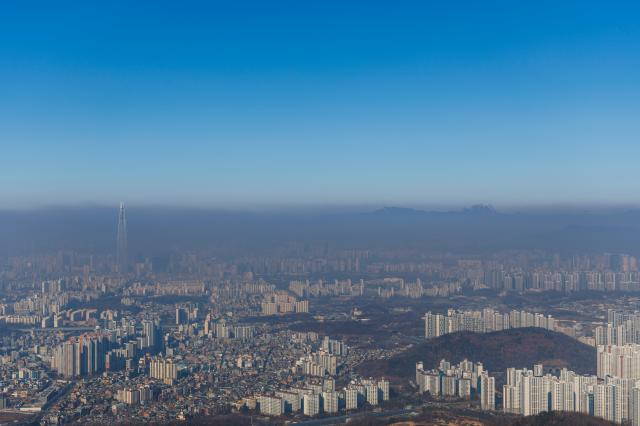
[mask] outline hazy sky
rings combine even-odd
[[[465,204],[484,202],[499,206],[562,203],[640,203],[640,8],[636,2],[547,1],[310,1],[203,2],[123,1],[22,1],[0,2],[0,207],[87,203],[172,204],[232,207],[315,204]]]

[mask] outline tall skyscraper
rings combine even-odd
[[[482,410],[495,410],[495,378],[489,376],[486,371],[481,374],[480,379],[480,394],[481,406]]]
[[[142,322],[143,328],[143,334],[144,338],[143,345],[143,349],[147,349],[156,350],[161,348],[161,337],[159,332],[158,325],[154,321],[150,320],[145,320]]]
[[[128,264],[127,232],[126,219],[125,207],[123,202],[120,203],[118,222],[117,235],[117,249],[116,258],[117,268],[119,273],[126,273]]]

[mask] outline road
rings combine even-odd
[[[18,331],[28,333],[33,331],[37,333],[40,332],[65,331],[63,332],[86,332],[95,331],[97,327],[83,327],[80,326],[76,327],[66,327],[50,328],[52,327],[46,328],[37,327],[31,328],[21,328],[15,329]]]
[[[37,414],[34,424],[38,424],[43,417],[48,413],[48,408],[55,404],[59,400],[67,396],[71,392],[74,387],[74,383],[70,382],[60,389],[45,406],[41,412]]]
[[[293,424],[304,426],[323,426],[339,424],[343,424],[354,418],[360,417],[365,415],[369,417],[389,417],[401,415],[407,415],[413,412],[417,412],[413,409],[395,409],[397,410],[379,411],[357,412],[356,413],[339,416],[320,419],[310,420],[295,423]]]

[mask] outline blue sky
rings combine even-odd
[[[87,203],[145,205],[153,204],[235,208],[319,205],[376,205],[455,206],[483,202],[499,206],[640,204],[640,7],[632,2],[299,1],[121,2],[15,2],[0,3],[0,208]]]

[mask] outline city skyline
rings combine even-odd
[[[0,137],[5,161],[0,182],[0,209],[86,204],[115,205],[121,198],[136,204],[247,209],[266,206],[351,205],[432,205],[455,206],[489,203],[497,206],[639,204],[635,160],[640,153],[637,141],[639,34],[637,24],[640,8],[629,2],[612,7],[589,2],[490,3],[404,2],[390,7],[384,2],[307,4],[286,2],[237,4],[213,3],[193,6],[107,3],[99,6],[76,2],[53,6],[44,2],[33,8],[24,3],[5,4],[0,19],[0,78],[7,83],[0,104]]]

